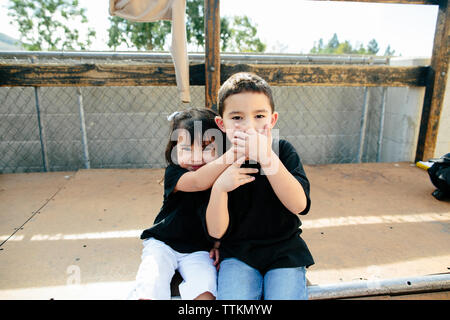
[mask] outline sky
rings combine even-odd
[[[301,53],[306,54],[321,37],[326,44],[335,32],[340,42],[347,40],[355,47],[362,43],[364,47],[372,39],[376,39],[382,54],[388,45],[394,50],[396,55],[400,54],[404,57],[431,57],[438,7],[433,5],[391,4],[383,4],[344,2],[287,0],[220,0],[220,16],[247,15],[257,27],[260,39],[267,44],[266,52],[281,53]],[[81,6],[87,9],[87,16],[90,27],[96,30],[97,38],[91,47],[92,51],[111,51],[106,45],[108,37],[107,29],[109,25],[108,0],[79,0]],[[17,28],[10,24],[11,19],[7,14],[7,8],[8,0],[0,0],[0,32],[15,38],[20,38]],[[119,47],[120,50],[133,51],[134,48]]]

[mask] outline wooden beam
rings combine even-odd
[[[205,107],[217,111],[218,92],[220,87],[220,11],[220,0],[205,0],[204,4],[205,10],[205,76],[206,80],[205,87]]]
[[[42,64],[28,63],[12,64],[0,63],[0,86],[104,86],[121,86],[176,85],[175,72],[173,64],[149,65],[104,64],[81,64],[77,65],[55,64]]]
[[[139,86],[172,86],[176,85],[174,68],[172,64],[156,65],[96,64],[66,65],[67,64],[0,63],[0,86]],[[228,77],[237,72],[246,71],[255,73],[267,80],[270,85],[279,86],[390,86],[394,87],[405,86],[425,86],[430,67],[359,66],[349,65],[332,66],[328,65],[246,65],[242,64],[236,65],[223,64],[220,68],[222,70],[220,82],[216,85],[217,89]],[[206,85],[204,64],[190,65],[190,85]]]
[[[426,77],[428,73],[428,67],[402,67],[380,66],[340,66],[318,65],[238,65],[231,66],[225,64],[222,68],[222,82],[234,73],[242,71],[253,72],[264,78],[270,85],[279,86],[396,86],[424,86]]]
[[[434,5],[438,5],[440,0],[314,0],[317,1],[327,1],[346,2],[350,2],[371,3],[377,3],[396,4],[417,4]]]
[[[429,76],[427,80],[421,120],[419,132],[418,143],[416,153],[416,161],[427,160],[434,157],[440,118],[443,105],[446,86],[447,82],[449,67],[450,45],[450,14],[448,6],[448,1],[445,0],[440,3],[436,28]]]

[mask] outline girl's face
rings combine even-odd
[[[198,169],[205,164],[214,160],[217,158],[217,154],[216,145],[213,140],[207,141],[202,141],[201,145],[197,140],[192,144],[186,139],[179,137],[178,142],[176,146],[177,152],[178,163],[180,167],[187,169],[190,171],[194,171]]]

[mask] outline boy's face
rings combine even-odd
[[[272,113],[269,98],[264,93],[254,92],[243,92],[229,96],[225,99],[223,117],[216,117],[216,122],[219,128],[227,134],[228,139],[232,140],[235,130],[246,131],[249,129],[253,129],[257,131],[265,128],[272,129],[277,121],[278,117],[278,113],[276,112]]]

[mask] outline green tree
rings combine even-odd
[[[315,54],[350,54],[371,55],[375,55],[380,51],[377,41],[374,39],[370,40],[366,48],[362,44],[357,42],[357,46],[355,49],[347,39],[341,43],[338,39],[336,32],[324,47],[323,43],[323,39],[320,37],[319,43],[315,42],[313,47],[310,51],[310,53]],[[395,52],[389,45],[386,49],[384,56],[392,56]]]
[[[314,46],[310,51],[310,53],[314,53],[315,54],[319,53],[323,53],[325,48],[323,43],[323,39],[321,37],[318,42],[319,43],[314,42]]]
[[[367,48],[368,54],[371,54],[376,55],[379,50],[378,44],[376,40],[374,39],[373,39],[369,41]]]
[[[231,51],[244,52],[264,52],[267,46],[256,36],[257,32],[257,28],[251,24],[250,19],[246,16],[233,16],[231,27],[228,28],[229,37],[227,42],[222,41],[222,52],[227,50]]]
[[[351,45],[349,41],[344,41],[343,43],[339,43],[339,44],[336,49],[335,49],[333,53],[338,54],[350,54],[354,53],[354,50]]]
[[[17,24],[20,33],[24,48],[28,50],[85,50],[92,44],[92,40],[95,36],[95,31],[89,27],[83,40],[81,39],[79,29],[80,24],[86,24],[88,21],[85,14],[87,9],[79,8],[78,0],[10,0],[8,8],[8,15],[13,18],[13,24]]]
[[[171,21],[143,22],[134,22],[118,17],[110,17],[109,39],[108,44],[109,47],[115,49],[122,44],[126,44],[129,48],[133,46],[139,50],[143,49],[148,50],[164,50],[167,38],[171,31]],[[222,16],[220,21],[221,27],[220,35],[221,41],[221,51],[231,50],[263,52],[266,47],[257,36],[257,31],[256,27],[252,25],[247,16],[230,18]],[[187,0],[186,7],[186,33],[187,41],[191,44],[196,45],[198,49],[204,48],[204,0]]]
[[[384,56],[394,56],[395,52],[395,50],[392,50],[390,46],[391,45],[388,45],[385,51]]]
[[[167,35],[171,32],[171,23],[168,21],[160,21],[149,23],[135,23],[119,17],[115,16],[109,18],[111,24],[109,30],[109,39],[107,45],[115,50],[120,44],[125,43],[128,47],[135,46],[137,50],[143,49],[148,51],[155,50],[163,50]]]
[[[329,41],[325,49],[331,53],[335,51],[339,46],[339,44],[340,44],[336,33],[334,33],[332,37]]]

